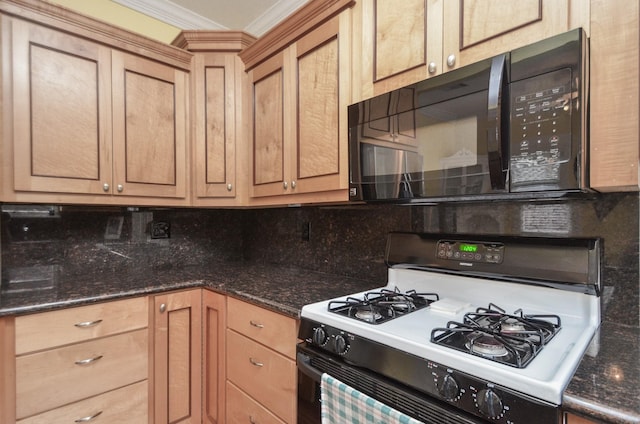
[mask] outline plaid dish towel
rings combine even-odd
[[[321,412],[322,424],[422,424],[422,423],[360,392],[340,381],[324,373],[321,380]]]

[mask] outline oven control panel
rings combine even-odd
[[[441,240],[437,244],[437,250],[436,254],[439,259],[488,263],[502,263],[504,255],[505,246],[501,243],[469,242],[465,241]]]

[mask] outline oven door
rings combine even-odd
[[[314,382],[313,395],[311,405],[308,396],[304,399],[299,394],[299,422],[305,424],[320,423],[320,392],[319,385],[322,374],[326,373],[359,391],[405,414],[426,423],[473,424],[484,424],[482,420],[468,415],[417,391],[374,373],[348,364],[338,358],[326,354],[310,346],[305,341],[297,346],[297,366],[302,375]]]

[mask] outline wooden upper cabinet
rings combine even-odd
[[[191,30],[183,32],[174,40],[173,45],[188,50],[194,54],[191,83],[192,166],[192,204],[196,206],[245,206],[247,199],[247,178],[249,170],[247,162],[250,118],[251,114],[250,82],[238,53],[256,41],[254,37],[241,31],[216,31]]]
[[[330,192],[329,199],[347,201],[347,108],[350,98],[349,58],[350,46],[348,27],[351,15],[343,14],[329,20],[257,66],[251,71],[253,87],[253,143],[251,151],[252,177],[250,194],[253,198],[286,195],[287,199],[257,200],[253,202],[291,203],[329,200],[321,193]]]
[[[595,0],[590,3],[592,17],[590,47],[591,71],[590,96],[590,185],[598,191],[638,191],[640,184],[638,168],[640,161],[640,106],[639,95],[640,87],[638,65],[640,58],[640,7],[638,2],[626,2],[622,0]]]
[[[113,192],[120,195],[185,198],[187,191],[186,167],[187,109],[188,76],[186,72],[133,55],[113,50],[112,56],[113,98],[113,145],[114,167]]]
[[[188,107],[189,72],[193,55],[173,47],[164,45],[47,3],[30,0],[0,2],[2,55],[2,137],[0,145],[0,159],[2,163],[2,181],[0,187],[0,200],[10,202],[35,202],[146,205],[186,205],[189,199],[187,167]]]
[[[23,21],[14,20],[10,23],[12,46],[13,130],[14,189],[18,191],[33,191],[104,194],[103,184],[110,182],[112,177],[111,154],[111,50],[99,44]]]
[[[354,59],[353,63],[354,81],[359,81],[363,84],[354,84],[354,99],[359,100],[383,93],[426,78],[440,72],[442,53],[442,0],[409,0],[401,2],[390,0],[367,0],[357,3],[355,8],[354,33],[362,34],[360,39],[354,39]]]
[[[570,3],[580,3],[569,0],[523,0],[515,2],[506,2],[499,0],[465,0],[461,1],[446,1],[444,5],[444,65],[447,70],[468,64],[544,39],[571,29],[570,10]],[[575,19],[576,25],[581,20],[576,15]],[[581,9],[577,8],[575,14]]]
[[[499,0],[409,0],[402,2],[390,0],[364,0],[355,7],[354,32],[362,35],[360,40],[355,40],[353,66],[354,78],[353,95],[355,100],[365,99],[421,80],[581,26],[589,26],[589,2],[585,0],[526,0],[515,2],[506,2]]]
[[[285,176],[285,159],[290,161],[290,155],[285,155],[285,137],[284,130],[285,108],[285,71],[283,66],[284,54],[280,53],[254,69],[252,73],[253,85],[253,115],[252,172],[253,178],[251,196],[263,196],[278,195],[284,193],[286,181]]]

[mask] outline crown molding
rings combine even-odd
[[[228,28],[216,22],[202,16],[170,1],[166,0],[113,0],[114,2],[154,18],[183,30],[207,29],[214,30],[224,30]]]
[[[225,30],[230,29],[223,25],[200,15],[172,2],[168,0],[113,0],[114,2],[159,20],[173,26],[183,30]],[[280,0],[241,30],[256,36],[261,36],[307,2],[307,0]]]
[[[244,31],[259,37],[264,34],[287,17],[305,4],[308,0],[280,0],[244,28]]]

